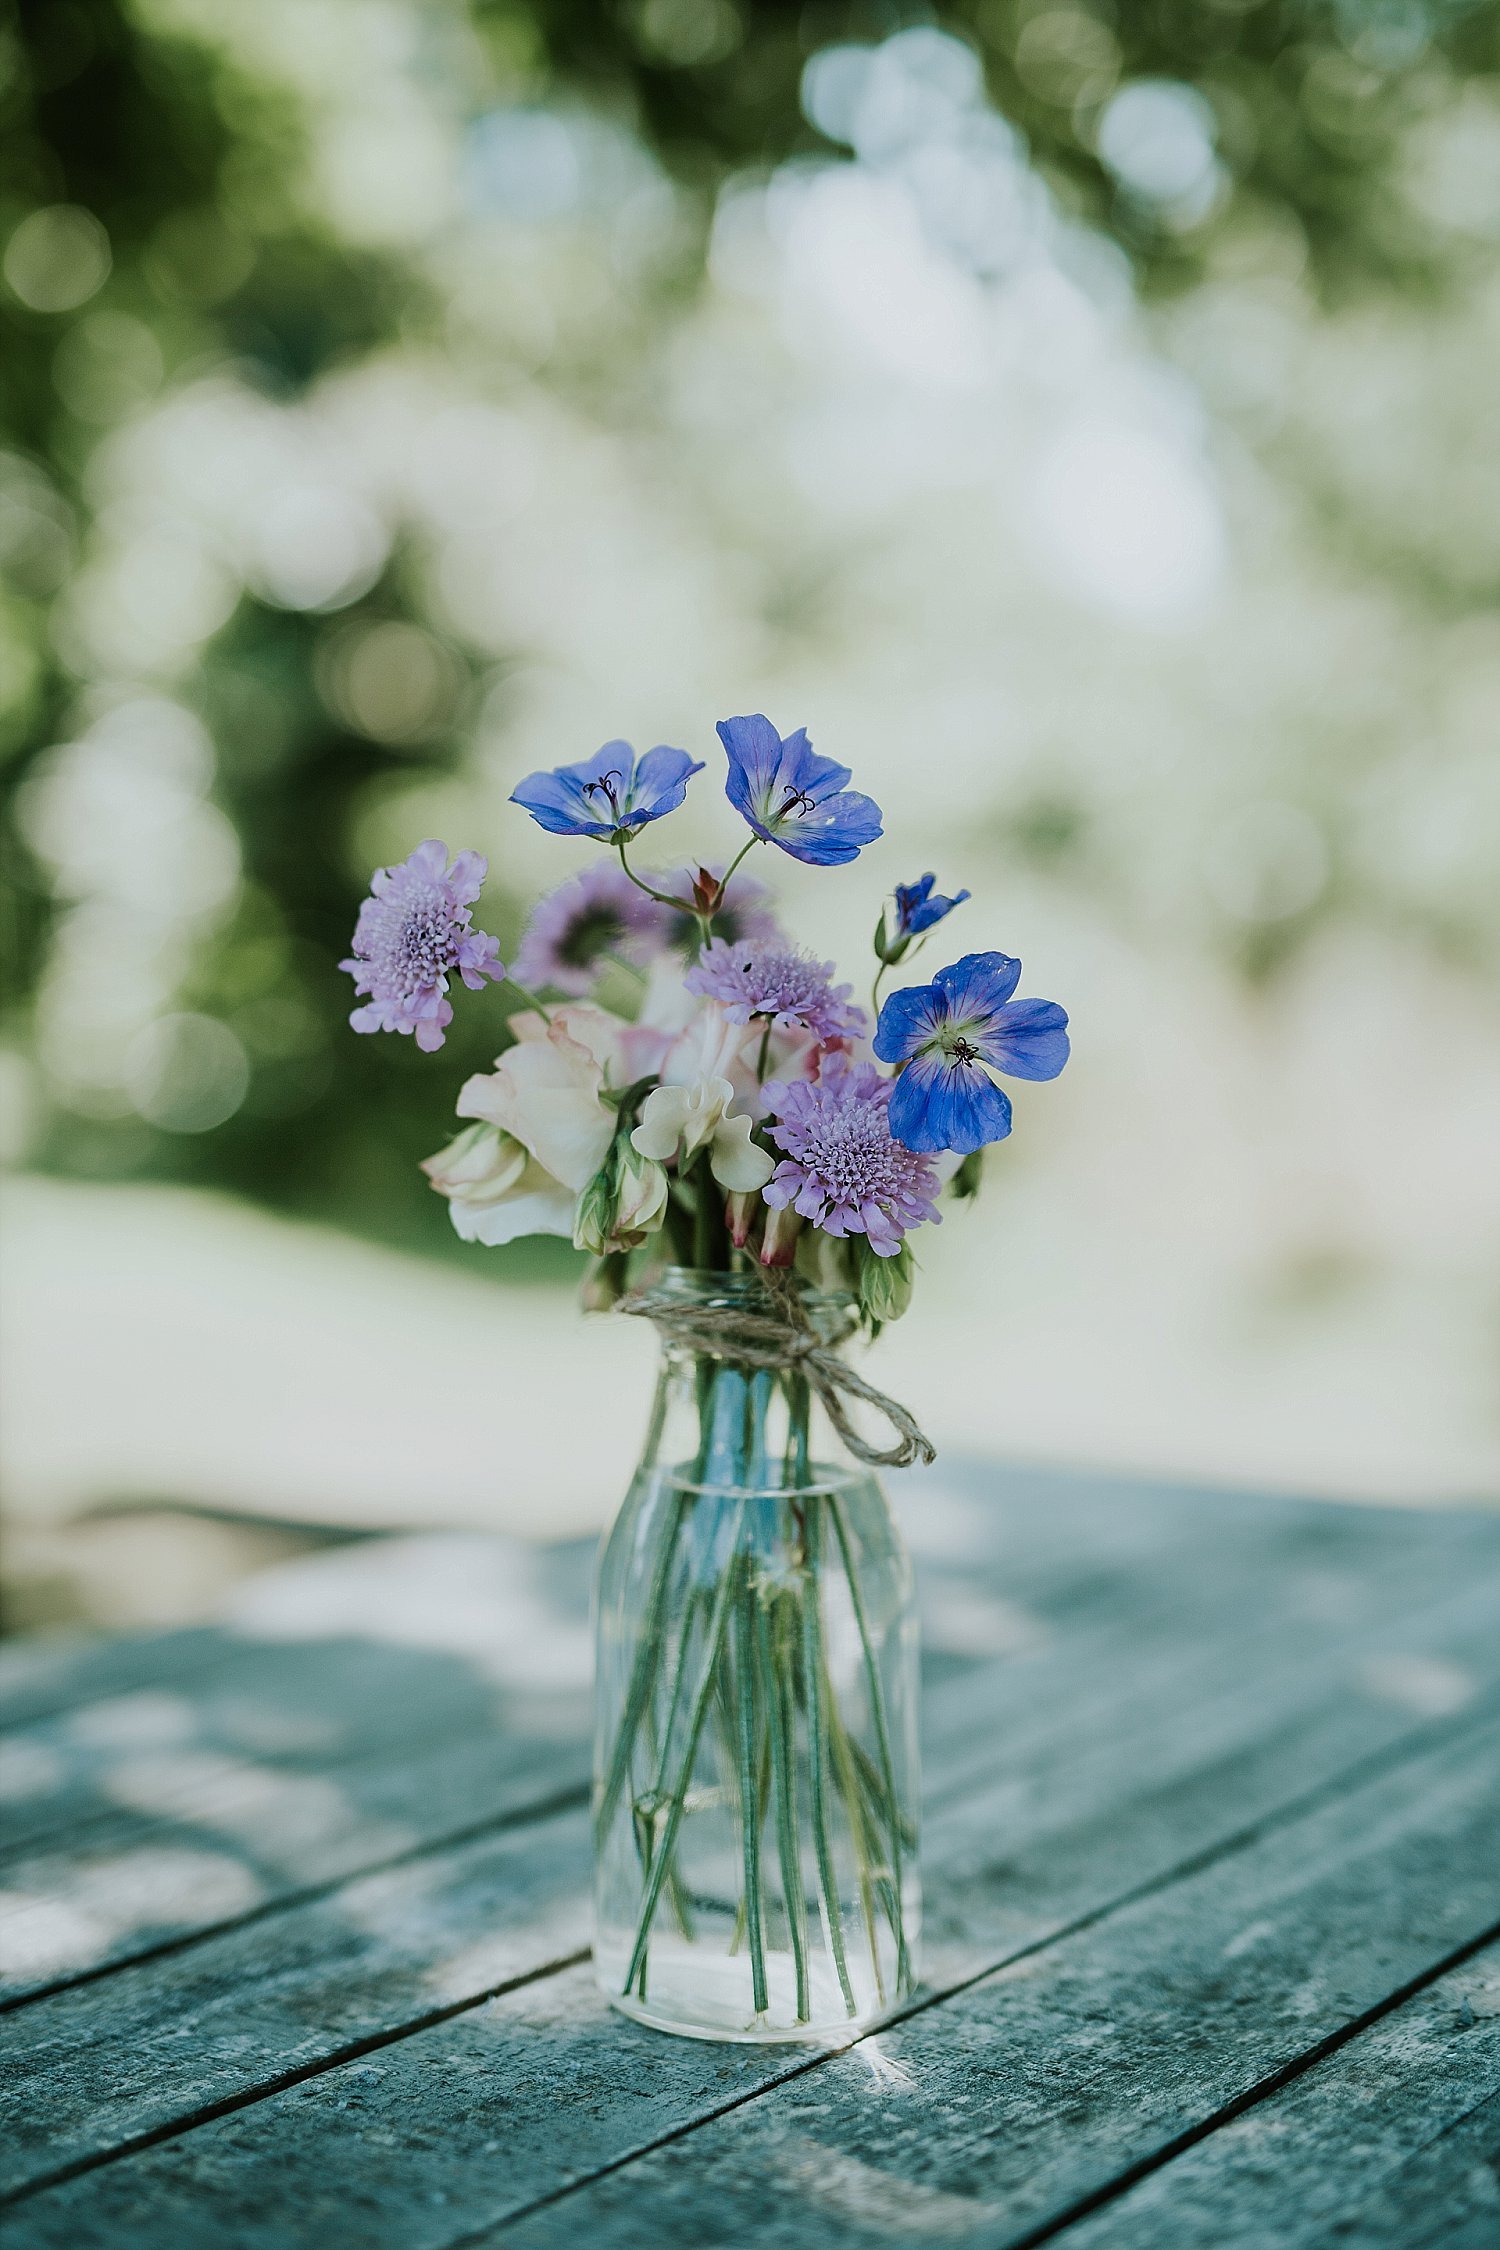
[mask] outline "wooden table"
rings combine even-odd
[[[5,2023],[7,2250],[524,2246],[1022,2246],[1062,2238],[1072,2250],[1500,2245],[1500,1513],[1368,1509],[966,1467],[904,1488],[928,1615],[925,1989],[894,2021],[842,2051],[714,2046],[653,2035],[602,2006],[586,1960],[585,1552],[380,1541],[321,1556],[252,1597],[238,1627],[7,1653]]]

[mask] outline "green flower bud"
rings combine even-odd
[[[904,1314],[910,1305],[913,1282],[913,1262],[910,1250],[904,1241],[892,1256],[878,1257],[864,1237],[857,1237],[858,1277],[857,1285],[861,1314],[873,1331]]]

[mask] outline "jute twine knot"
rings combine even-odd
[[[935,1448],[906,1407],[870,1383],[841,1357],[839,1347],[853,1334],[858,1322],[851,1315],[830,1335],[819,1335],[789,1274],[771,1268],[761,1274],[766,1296],[763,1306],[706,1305],[674,1302],[646,1288],[628,1293],[614,1307],[618,1313],[650,1319],[667,1338],[691,1350],[709,1353],[764,1370],[796,1370],[817,1394],[841,1440],[858,1460],[873,1467],[906,1467],[935,1460]],[[881,1415],[897,1435],[897,1443],[884,1449],[872,1445],[857,1431],[846,1409],[846,1400],[859,1400]]]

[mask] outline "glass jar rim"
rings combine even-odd
[[[769,1293],[758,1269],[724,1270],[677,1265],[661,1267],[642,1284],[642,1294],[649,1298],[658,1297],[665,1301],[720,1302],[740,1305],[761,1303]],[[797,1297],[805,1306],[834,1309],[853,1306],[856,1300],[852,1291],[821,1289],[796,1276]]]

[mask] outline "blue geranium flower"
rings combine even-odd
[[[725,794],[758,836],[805,862],[820,865],[845,864],[882,833],[880,809],[867,797],[848,789],[850,770],[814,753],[802,728],[783,740],[765,716],[757,714],[720,721],[717,728],[730,762]]]
[[[1022,966],[1016,959],[995,952],[969,955],[944,970],[928,985],[891,994],[882,1007],[874,1041],[874,1053],[885,1062],[904,1065],[892,1091],[888,1120],[894,1137],[913,1151],[971,1153],[1010,1134],[1011,1102],[990,1074],[998,1071],[1020,1079],[1049,1080],[1058,1076],[1069,1056],[1066,1012],[1057,1004],[1041,1000],[1011,1000]]]
[[[512,793],[512,800],[522,805],[542,827],[553,834],[585,836],[612,843],[629,839],[643,826],[673,811],[682,804],[688,780],[703,767],[683,750],[662,746],[651,749],[637,762],[631,745],[618,739],[607,743],[590,760],[528,775]]]
[[[936,876],[929,871],[914,885],[895,886],[896,922],[895,935],[897,939],[910,939],[929,930],[970,897],[970,892],[965,888],[952,897],[932,894]]]

